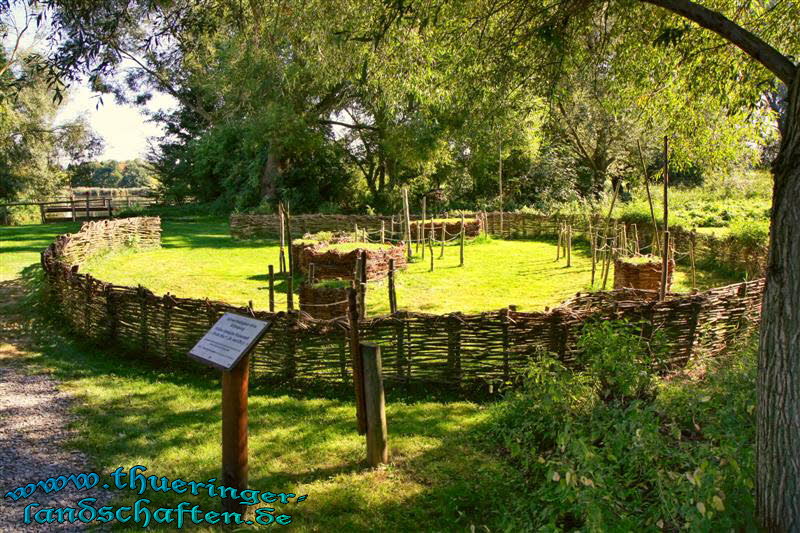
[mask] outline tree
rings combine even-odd
[[[563,60],[579,49],[587,33],[602,32],[609,13],[628,21],[617,33],[630,53],[621,52],[611,60],[635,71],[647,66],[640,79],[644,85],[650,85],[655,94],[666,83],[676,84],[691,93],[709,95],[734,108],[758,101],[765,90],[775,88],[776,80],[788,86],[786,108],[780,122],[781,146],[773,165],[774,187],[771,220],[769,261],[760,332],[757,429],[757,465],[756,500],[760,524],[769,531],[796,531],[800,529],[800,70],[791,59],[800,49],[800,5],[794,2],[738,3],[719,1],[711,9],[687,0],[639,0],[638,4],[652,4],[667,12],[635,7],[634,1],[602,2],[564,0],[552,3],[514,0],[498,5],[493,2],[408,3],[393,7],[374,24],[376,39],[387,37],[386,24],[403,26],[402,31],[423,27],[435,16],[442,29],[437,39],[451,38],[464,46],[469,35],[473,36],[471,44],[484,50],[492,69],[539,81],[540,87],[551,87],[560,77]],[[643,54],[652,54],[661,65],[647,61]],[[742,51],[751,58],[748,62],[733,53]],[[710,32],[696,32],[692,22]],[[661,44],[661,52],[647,43]],[[690,124],[694,118],[690,114],[684,123]],[[664,16],[669,11],[678,17]]]

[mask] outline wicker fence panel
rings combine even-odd
[[[645,338],[659,331],[668,341],[670,367],[682,365],[699,349],[715,352],[725,349],[739,332],[759,318],[765,280],[761,279],[688,295],[671,294],[666,301],[658,302],[653,291],[627,289],[578,294],[552,311],[531,313],[503,310],[470,315],[455,313],[440,315],[405,312],[363,320],[359,325],[360,338],[382,345],[384,375],[387,380],[455,384],[478,381],[509,381],[526,369],[530,359],[544,353],[555,354],[567,365],[575,365],[577,340],[586,321],[622,318],[640,324]],[[49,294],[74,330],[87,338],[119,347],[132,354],[151,356],[170,366],[192,366],[185,354],[224,312],[235,312],[274,322],[255,348],[251,360],[255,378],[316,379],[341,382],[350,380],[349,325],[345,320],[316,320],[301,312],[269,313],[213,301],[156,295],[144,287],[126,287],[105,283],[79,272],[82,263],[94,255],[125,246],[159,247],[160,220],[156,218],[138,218],[86,223],[77,234],[58,237],[41,255]],[[504,225],[513,224],[528,235],[549,230],[548,222],[523,215],[502,220]]]

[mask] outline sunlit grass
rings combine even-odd
[[[459,267],[459,245],[446,245],[441,259],[441,247],[433,247],[434,271],[430,272],[430,251],[422,258],[422,251],[414,248],[415,256],[407,269],[398,273],[396,283],[399,309],[437,313],[459,311],[466,313],[495,310],[515,304],[520,310],[540,310],[557,305],[577,292],[589,289],[591,284],[591,259],[586,246],[576,243],[573,248],[571,268],[563,258],[556,263],[556,244],[550,241],[497,240],[465,245],[465,266]],[[273,264],[277,273],[279,248],[276,240],[236,241],[230,239],[226,223],[164,221],[163,247],[158,250],[119,253],[97,259],[85,267],[97,278],[123,285],[142,284],[158,294],[170,293],[182,297],[207,298],[243,306],[252,301],[257,309],[268,309],[268,265]],[[367,295],[368,314],[375,315],[389,312],[388,282],[370,282]],[[727,283],[733,280],[712,272],[698,272],[698,287],[703,288]],[[287,282],[284,276],[276,275],[276,309],[286,309]],[[688,292],[690,284],[687,268],[679,265],[672,289]],[[613,286],[613,268],[607,286]],[[294,285],[296,291],[302,279],[298,276]]]

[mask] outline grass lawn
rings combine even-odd
[[[54,224],[0,227],[0,281],[13,279],[19,276],[24,267],[39,262],[41,252],[60,234],[78,231],[80,223],[67,222]]]
[[[482,446],[471,434],[491,416],[489,406],[432,393],[392,388],[387,390],[387,417],[389,425],[391,464],[374,471],[366,466],[365,439],[356,432],[352,389],[327,387],[301,390],[276,385],[251,388],[249,404],[249,486],[256,490],[309,495],[305,503],[273,504],[277,512],[293,515],[293,531],[436,531],[501,529],[508,516],[506,502],[520,504],[514,488],[525,482],[521,475],[497,453]],[[75,438],[67,446],[85,451],[103,481],[118,467],[146,466],[148,475],[203,482],[220,478],[220,381],[212,375],[193,375],[162,369],[71,339],[41,316],[48,311],[35,297],[20,303],[32,344],[15,357],[24,359],[27,371],[51,371],[75,397]],[[219,510],[220,500],[202,495],[163,493],[149,490],[142,496],[125,490],[112,493],[112,505],[130,505],[141,497],[149,498],[151,510],[187,501],[205,510]],[[26,268],[28,286],[36,284],[40,267]],[[133,525],[114,524],[117,530],[141,530]]]
[[[356,433],[352,389],[331,387],[302,389],[271,385],[250,388],[250,487],[256,490],[309,495],[302,504],[275,505],[277,511],[293,515],[293,531],[485,531],[526,530],[524,518],[561,505],[565,492],[551,500],[531,497],[540,482],[511,460],[499,441],[479,436],[497,420],[494,403],[476,403],[438,393],[389,388],[386,395],[391,465],[373,471],[365,466],[365,439]],[[18,304],[31,343],[14,356],[23,359],[27,371],[51,371],[76,398],[73,446],[89,454],[94,471],[105,475],[119,467],[146,466],[149,474],[202,482],[220,478],[220,384],[213,374],[192,375],[155,366],[71,339],[44,317],[51,312],[32,294]],[[400,304],[458,305],[460,310],[495,308],[511,303],[541,306],[586,287],[589,277],[587,257],[578,249],[571,270],[554,263],[555,247],[547,242],[497,241],[467,247],[467,267],[457,267],[458,248],[448,249],[433,274],[427,273],[429,262],[416,262],[397,280]],[[277,248],[273,241],[237,242],[229,238],[224,220],[166,221],[163,250],[109,256],[93,265],[101,278],[119,281],[129,268],[133,279],[154,289],[189,296],[207,296],[233,301],[265,301],[264,274],[269,263],[277,264]],[[1,228],[0,286],[22,276],[30,290],[39,281],[38,253],[56,234],[76,229],[74,224]],[[150,508],[172,507],[185,500],[206,510],[219,510],[219,499],[150,491],[141,496],[124,491],[113,494],[115,505],[129,505],[141,497],[151,499]],[[686,416],[677,429],[714,428],[705,417]],[[720,453],[713,449],[680,467],[690,473]],[[615,513],[628,510],[615,504],[619,493],[602,489]],[[700,276],[704,285],[726,282],[711,272]],[[19,341],[0,330],[0,345]],[[709,432],[709,444],[731,440]],[[711,394],[692,384],[687,389],[694,395]],[[141,526],[116,524],[120,530],[141,530]],[[686,404],[694,407],[707,405],[691,397]],[[751,398],[741,399],[742,409],[750,409]],[[540,451],[526,447],[532,461]],[[457,273],[462,277],[457,284],[447,277]],[[699,497],[691,491],[681,501]],[[685,288],[685,271],[677,277]],[[606,468],[617,471],[617,459]],[[739,405],[726,399],[722,405]]]
[[[564,261],[555,262],[556,246],[550,241],[494,240],[486,243],[469,243],[465,249],[465,267],[459,267],[459,250],[457,245],[446,246],[444,258],[439,260],[440,248],[434,248],[434,272],[430,272],[429,255],[410,264],[407,270],[399,273],[396,284],[399,308],[435,313],[458,311],[469,313],[499,309],[513,304],[524,310],[540,310],[547,306],[554,306],[579,291],[588,289],[591,281],[591,264],[588,250],[579,244],[573,248],[572,267],[567,268]],[[158,294],[170,293],[182,297],[208,298],[244,306],[251,299],[257,309],[268,309],[267,271],[269,264],[278,265],[278,246],[276,240],[236,241],[230,238],[227,224],[221,220],[190,222],[165,220],[163,226],[162,249],[149,251],[128,251],[98,258],[85,267],[94,277],[123,285],[144,285]],[[373,315],[388,313],[388,294],[386,281],[372,282],[367,295],[368,312]],[[736,281],[713,272],[698,272],[700,289]],[[686,267],[679,267],[673,289],[680,291],[690,290]],[[277,283],[276,309],[286,309],[286,281],[280,278]]]

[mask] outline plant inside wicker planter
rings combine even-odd
[[[327,240],[315,240],[320,236],[324,238],[331,234],[317,234],[293,241],[292,250],[295,267],[304,275],[309,272],[311,263],[314,265],[314,276],[316,280],[353,279],[357,261],[362,253],[367,255],[367,280],[381,279],[387,276],[389,271],[389,261],[394,260],[395,269],[406,268],[405,243],[389,244],[355,242],[352,234],[333,235]]]
[[[630,288],[656,291],[660,290],[662,271],[662,258],[654,256],[647,255],[643,256],[621,257],[614,260],[614,289]],[[675,264],[673,258],[668,262],[667,283],[667,291],[669,291],[672,281]]]

